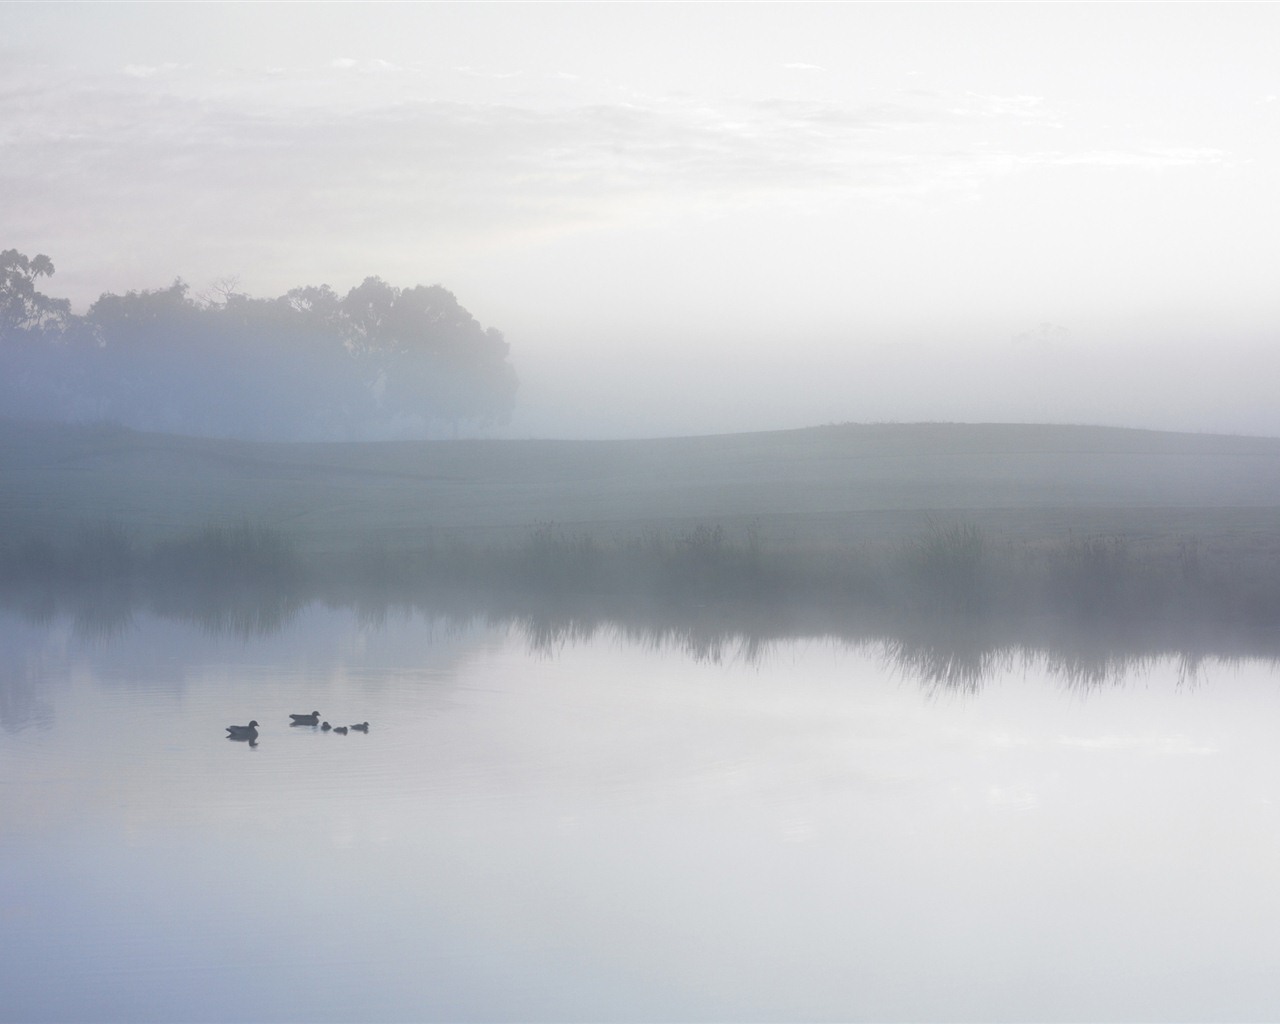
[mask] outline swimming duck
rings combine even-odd
[[[321,724],[321,731],[330,731],[332,727],[329,722],[326,721]]]
[[[367,721],[359,724],[354,724],[349,727],[351,730],[366,733],[368,733],[369,728],[369,724]]]
[[[340,734],[345,735],[348,733],[348,727],[344,726],[335,727],[332,731],[336,734]]]
[[[314,711],[309,714],[290,714],[291,725],[315,726],[319,724],[319,711]]]
[[[254,720],[247,725],[233,725],[226,727],[228,738],[238,740],[247,740],[251,742],[256,740],[258,723]]]

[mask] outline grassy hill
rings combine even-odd
[[[1080,427],[946,424],[839,426],[780,432],[640,441],[478,441],[363,444],[265,444],[140,434],[122,430],[0,422],[0,602],[41,620],[68,608],[80,630],[105,633],[124,627],[138,608],[248,633],[273,629],[313,599],[353,606],[374,617],[394,605],[462,619],[478,616],[522,624],[530,638],[551,643],[606,625],[713,654],[730,638],[808,636],[883,639],[927,676],[967,685],[1012,646],[1048,651],[1073,678],[1106,679],[1114,667],[1175,650],[1191,664],[1203,656],[1280,658],[1280,440]]]
[[[751,535],[779,551],[897,543],[940,523],[969,522],[991,538],[1035,543],[1071,535],[1106,535],[1149,544],[1194,535],[1206,544],[1256,547],[1275,552],[1280,544],[1280,439],[1031,425],[849,425],[753,434],[632,441],[475,441],[354,444],[270,444],[143,434],[118,429],[0,422],[0,523],[6,536],[64,536],[87,523],[110,522],[137,536],[162,539],[211,525],[251,523],[282,531],[307,550],[339,550],[373,544],[395,548],[444,543],[506,544],[547,523],[608,542],[716,523],[731,537]]]

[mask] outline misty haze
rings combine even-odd
[[[1254,1020],[1280,1017],[1271,952],[1280,940],[1273,722],[1280,697],[1280,328],[1280,11],[1271,5],[517,4],[134,5],[6,4],[0,12],[0,880],[0,1021],[338,1020]]]

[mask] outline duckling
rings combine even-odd
[[[329,722],[326,721],[321,724],[321,731],[329,732],[332,728]]]
[[[315,726],[319,724],[319,711],[314,711],[309,714],[290,714],[291,725]]]
[[[233,725],[226,727],[229,739],[238,740],[246,740],[252,743],[257,740],[257,734],[258,723],[254,720],[247,725]]]
[[[344,726],[335,727],[332,731],[336,734],[346,735],[348,732],[348,727]]]
[[[349,727],[352,730],[362,732],[367,734],[369,729],[369,724],[367,721],[359,724],[354,724]]]

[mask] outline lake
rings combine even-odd
[[[394,1020],[1278,1020],[1275,950],[1280,947],[1279,669],[1271,662],[1146,658],[1087,681],[1041,657],[1000,651],[980,678],[952,687],[884,644],[852,645],[813,639],[692,649],[609,628],[545,635],[508,624],[458,623],[414,613],[370,615],[311,604],[274,631],[220,631],[143,614],[95,632],[65,616],[0,615],[0,1020]],[[289,726],[288,714],[316,710],[334,725],[370,721],[368,735]],[[257,745],[227,740],[225,725],[259,721]]]

